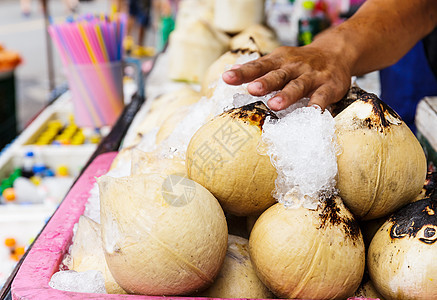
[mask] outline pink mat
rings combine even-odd
[[[59,265],[71,242],[73,234],[73,227],[83,213],[89,196],[89,191],[92,189],[95,182],[95,177],[99,177],[107,172],[111,164],[117,153],[113,152],[98,156],[85,171],[72,188],[35,243],[25,259],[12,284],[12,299],[66,299],[132,299],[165,300],[177,298],[181,300],[186,299],[193,299],[193,297],[162,297],[135,295],[125,295],[103,294],[79,293],[62,291],[51,288],[48,284],[52,275],[59,270]],[[212,299],[210,298],[195,298],[198,299]],[[349,298],[349,300],[357,299],[359,298]]]

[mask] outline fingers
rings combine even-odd
[[[232,85],[238,85],[249,82],[264,75],[270,71],[276,68],[275,63],[271,60],[265,57],[263,57],[257,60],[252,61],[240,66],[232,69],[223,73],[222,77],[225,82]]]
[[[282,69],[277,69],[272,71],[268,73],[262,77],[249,84],[247,88],[248,88],[249,93],[255,96],[262,96],[274,91],[280,90],[289,82],[296,77],[292,72],[284,68],[280,68]]]
[[[317,89],[312,95],[308,104],[308,106],[318,105],[323,111],[331,104],[336,100],[337,100],[332,92],[332,88],[331,90],[327,85],[324,85]]]
[[[309,76],[303,75],[291,81],[283,88],[281,92],[280,92],[268,101],[268,105],[272,110],[277,111],[282,110],[301,99],[309,95],[313,91],[315,87],[314,83]]]

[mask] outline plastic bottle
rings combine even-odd
[[[316,35],[330,26],[330,23],[326,11],[326,6],[324,2],[320,0],[316,2],[310,0],[306,0],[302,2],[302,15],[298,23],[298,45],[301,46],[307,45],[311,43]]]
[[[26,152],[23,158],[22,172],[22,176],[28,178],[32,177],[34,175],[33,168],[34,163],[35,159],[33,151],[30,151]]]
[[[298,45],[301,46],[307,45],[311,43],[313,39],[313,33],[314,31],[312,21],[312,14],[315,4],[313,1],[307,0],[309,1],[306,1],[302,2],[302,7],[303,9],[301,18],[299,19],[298,26]]]

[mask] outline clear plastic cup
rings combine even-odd
[[[67,67],[67,76],[70,90],[72,94],[72,99],[76,124],[83,127],[100,127],[108,125],[112,127],[123,109],[124,104],[123,99],[123,88],[122,61],[93,64],[72,64]]]

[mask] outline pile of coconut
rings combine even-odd
[[[107,174],[100,177],[85,210],[76,227],[72,245],[61,266],[69,272],[97,272],[102,286],[100,290],[107,293],[226,298],[271,298],[340,299],[355,296],[395,299],[432,299],[437,297],[437,263],[431,258],[437,254],[437,226],[436,201],[428,191],[422,191],[427,171],[425,154],[415,136],[396,113],[376,96],[355,87],[337,104],[324,111],[314,107],[307,107],[308,99],[303,99],[284,111],[272,112],[266,104],[271,95],[256,97],[249,95],[245,86],[227,86],[219,76],[234,64],[243,63],[264,55],[255,39],[249,38],[239,50],[230,51],[208,63],[206,68],[179,68],[183,75],[170,68],[173,79],[202,82],[201,91],[186,87],[154,99],[133,143],[119,152]],[[185,0],[180,12],[187,17],[181,28],[197,23],[189,19],[191,9],[196,9],[208,15],[210,5],[188,6],[189,0]],[[170,39],[170,48],[178,43],[195,43],[199,41],[178,37],[178,28]],[[233,34],[248,26],[224,22],[222,29]],[[232,1],[215,1],[215,14]],[[213,27],[202,24],[195,31],[212,33]],[[207,49],[196,54],[200,60],[214,43],[204,43]],[[209,15],[219,25],[221,17]],[[242,4],[258,2],[245,0]],[[186,63],[186,57],[177,63]]]

